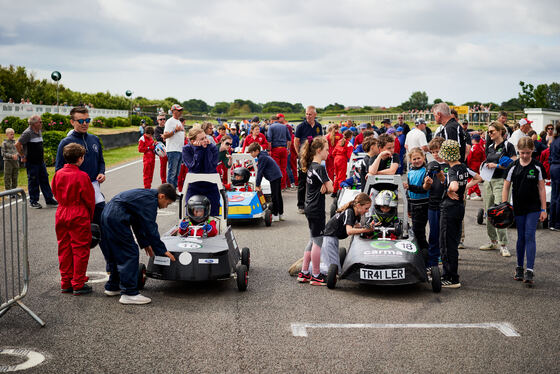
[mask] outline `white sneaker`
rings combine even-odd
[[[273,215],[272,218],[272,222],[279,222],[280,220],[280,219],[279,215]]]
[[[498,248],[498,246],[496,242],[491,242],[491,243],[484,245],[478,248],[481,250],[494,250]]]
[[[151,302],[151,299],[140,294],[134,295],[133,296],[124,294],[120,297],[119,302],[122,304],[134,304],[138,305],[143,304],[147,304]]]
[[[466,200],[470,200],[471,199],[471,195],[469,193],[466,197]]]
[[[500,251],[501,255],[504,257],[511,257],[511,254],[508,249],[505,245],[502,245]]]
[[[304,209],[298,209],[298,213],[301,214],[305,214],[305,213]]]
[[[476,201],[482,201],[482,197],[477,195],[476,195],[472,197],[471,196],[471,200]]]
[[[285,219],[284,215],[280,214],[279,217],[280,221],[285,221]]]
[[[108,290],[104,290],[105,295],[110,296],[118,296],[122,293],[121,292],[120,290],[114,291]]]

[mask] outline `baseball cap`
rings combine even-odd
[[[278,113],[277,116],[279,118],[285,118],[285,115],[281,113]]]
[[[367,123],[363,123],[359,125],[359,128],[362,129],[366,129],[367,127]]]
[[[526,118],[521,119],[519,122],[518,122],[520,126],[522,126],[528,124],[532,124],[533,122],[534,121],[530,121]]]
[[[479,141],[480,141],[481,138],[479,134],[477,133],[473,133],[471,136],[472,140]]]
[[[356,127],[352,126],[348,129],[352,131],[352,132],[356,132],[357,131]]]
[[[404,129],[402,129],[404,128],[399,126],[396,130],[398,132],[403,132]]]
[[[260,120],[258,116],[254,116],[251,121],[252,122],[260,122]]]
[[[230,125],[230,129],[237,129],[237,125],[236,127],[235,123],[233,123]]]
[[[462,124],[467,124],[470,122],[466,119],[465,118],[462,122]]]
[[[173,106],[172,104],[171,111],[176,110],[180,111],[183,110],[183,106],[182,108],[179,104],[174,104]]]
[[[388,123],[386,124],[391,124],[391,120],[388,118],[384,119],[380,122],[383,124]]]
[[[385,132],[388,134],[392,134],[396,132],[396,131],[395,129],[391,127],[392,128],[390,128]]]
[[[424,118],[418,117],[420,118],[416,118],[415,123],[417,125],[421,124],[425,124],[426,122]]]

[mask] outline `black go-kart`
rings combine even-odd
[[[172,262],[168,257],[158,256],[150,257],[147,267],[141,263],[140,267],[138,285],[141,290],[144,286],[147,278],[178,281],[203,281],[222,280],[236,278],[238,291],[246,291],[248,283],[248,273],[250,265],[250,250],[246,246],[240,250],[230,225],[225,228],[227,220],[227,198],[218,174],[198,174],[190,173],[187,174],[183,191],[187,191],[187,184],[200,181],[212,182],[217,184],[221,195],[221,217],[213,217],[217,221],[218,235],[213,237],[197,236],[184,237],[177,234],[178,226],[176,225],[160,237],[168,251],[174,255],[176,261]],[[179,218],[182,218],[182,203],[183,197],[181,193],[179,201]],[[194,232],[203,227],[192,226]]]
[[[429,282],[434,293],[441,292],[441,274],[438,265],[427,269],[425,264],[426,254],[421,251],[411,229],[409,229],[406,199],[401,177],[397,175],[378,175],[369,176],[364,191],[369,194],[373,202],[379,191],[388,190],[395,192],[403,202],[398,224],[393,227],[372,226],[378,234],[376,239],[371,239],[370,234],[353,237],[347,252],[342,246],[339,251],[340,262],[342,267],[339,272],[338,265],[332,264],[328,268],[327,284],[328,288],[334,289],[338,280],[345,279],[364,284],[379,285],[406,285],[424,282]],[[368,225],[374,213],[373,203],[370,211],[362,220],[363,225]]]

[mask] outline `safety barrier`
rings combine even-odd
[[[56,114],[69,115],[72,106],[41,105],[8,103],[0,103],[0,120],[8,116],[15,116],[21,118],[27,118],[33,115],[41,115],[45,113],[51,113]],[[128,117],[128,110],[120,110],[97,108],[89,108],[89,115],[93,118],[100,116],[107,117]]]
[[[18,305],[23,309],[42,326],[46,324],[21,301],[27,295],[29,284],[28,239],[27,208],[27,198],[23,189],[14,189],[0,193],[1,213],[0,214],[2,223],[0,249],[0,317],[6,313],[12,306]]]

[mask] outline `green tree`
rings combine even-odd
[[[433,104],[435,104],[433,105],[438,104],[443,102],[443,100],[439,98],[435,98]]]
[[[519,99],[520,98],[512,98],[508,100],[501,103],[500,107],[502,110],[509,111],[519,111],[523,109],[523,107]]]
[[[343,111],[345,110],[345,106],[341,104],[335,102],[334,104],[330,104],[328,105],[324,108],[323,109],[326,113],[326,111],[337,112]]]
[[[427,109],[428,105],[428,95],[423,91],[417,91],[413,92],[408,100],[400,105],[403,110],[410,110],[412,109],[423,110]]]
[[[549,108],[556,109],[560,109],[560,84],[556,82],[552,82],[548,87],[547,99],[549,104]]]
[[[546,84],[539,84],[535,89],[533,93],[533,94],[535,101],[535,106],[538,108],[549,108],[550,104],[548,100],[548,96],[549,86]]]
[[[214,113],[221,114],[227,113],[230,106],[230,103],[226,102],[216,102],[212,110]]]
[[[201,114],[208,113],[210,108],[210,107],[205,101],[198,99],[189,99],[191,100],[184,101],[181,105],[184,107],[185,111],[189,112],[193,114]]]
[[[536,107],[536,102],[534,96],[534,86],[531,84],[525,84],[525,82],[521,81],[520,80],[519,84],[521,87],[522,91],[518,95],[520,104],[522,105],[522,108],[532,107]]]

